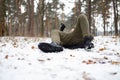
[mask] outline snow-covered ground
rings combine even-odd
[[[50,38],[40,38],[20,37],[0,37],[0,80],[120,80],[120,40],[118,37],[114,37],[108,36],[110,37],[102,36],[98,36],[97,38],[96,36],[93,42],[95,44],[95,48],[88,52],[83,49],[73,49],[75,50],[66,49],[65,48],[63,52],[55,53],[45,53],[39,50],[37,46],[39,42],[51,42]]]

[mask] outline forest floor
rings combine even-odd
[[[76,49],[72,50],[68,49],[64,49],[64,51],[57,53],[45,53],[39,50],[37,46],[39,42],[46,42],[50,43],[52,39],[48,38],[44,38],[26,37],[0,37],[0,80],[120,80],[120,38],[111,36],[96,36],[93,42],[95,46],[91,51],[86,51],[83,49]]]

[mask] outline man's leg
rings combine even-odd
[[[82,14],[80,14],[77,20],[76,27],[74,32],[76,33],[74,34],[79,34],[80,37],[82,37],[90,35],[89,29],[89,25],[88,20],[86,15]]]
[[[59,30],[53,30],[51,33],[52,43],[40,43],[38,46],[38,48],[45,52],[59,52],[63,51],[63,47],[62,47],[58,44],[60,44],[60,39]]]
[[[54,42],[58,44],[60,44],[60,37],[59,30],[52,30],[51,35],[52,42]]]
[[[79,16],[76,24],[76,28],[75,29],[74,34],[78,36],[76,37],[83,39],[84,45],[86,47],[89,49],[90,49],[95,46],[90,42],[93,40],[93,36],[90,34],[89,29],[89,25],[88,20],[86,15],[82,14],[80,15]]]

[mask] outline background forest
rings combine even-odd
[[[120,80],[120,0],[0,0],[0,80]],[[94,40],[91,42],[95,45],[91,50],[87,50],[84,48],[70,49],[63,47],[63,51],[59,52],[52,52],[46,53],[39,49],[38,46],[41,43],[50,43],[54,41],[50,38],[51,34],[50,34],[52,29],[59,29],[62,22],[66,25],[65,32],[72,31],[75,26],[78,15],[82,13],[87,15],[90,26],[89,27],[90,32],[94,35]],[[43,48],[47,49],[46,47]]]
[[[64,1],[60,0],[0,0],[0,36],[37,36],[44,37],[42,36],[49,37],[50,35],[50,31],[53,29],[59,29],[60,24],[61,22],[65,24],[67,28],[66,31],[68,31],[72,29],[76,21],[77,16],[81,13],[85,13],[88,17],[89,22],[90,26],[90,32],[95,35],[113,35],[118,36],[120,32],[120,0],[73,0],[67,1],[69,0]],[[65,6],[70,5],[64,2],[68,1],[68,3],[70,3],[74,4],[74,6],[69,13],[66,14],[65,12],[69,11],[65,9]]]

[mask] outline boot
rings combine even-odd
[[[84,47],[85,49],[89,49],[94,48],[94,44],[92,43],[93,37],[94,36],[85,36],[84,39]]]
[[[89,42],[84,45],[85,49],[90,50],[88,49],[94,48],[94,44],[90,42]]]
[[[63,31],[64,30],[66,26],[62,23],[61,23],[60,27],[60,31]]]
[[[50,52],[59,52],[63,51],[63,47],[62,47],[56,43],[54,42],[50,43],[39,43],[38,48],[44,52],[47,52],[45,53]]]

